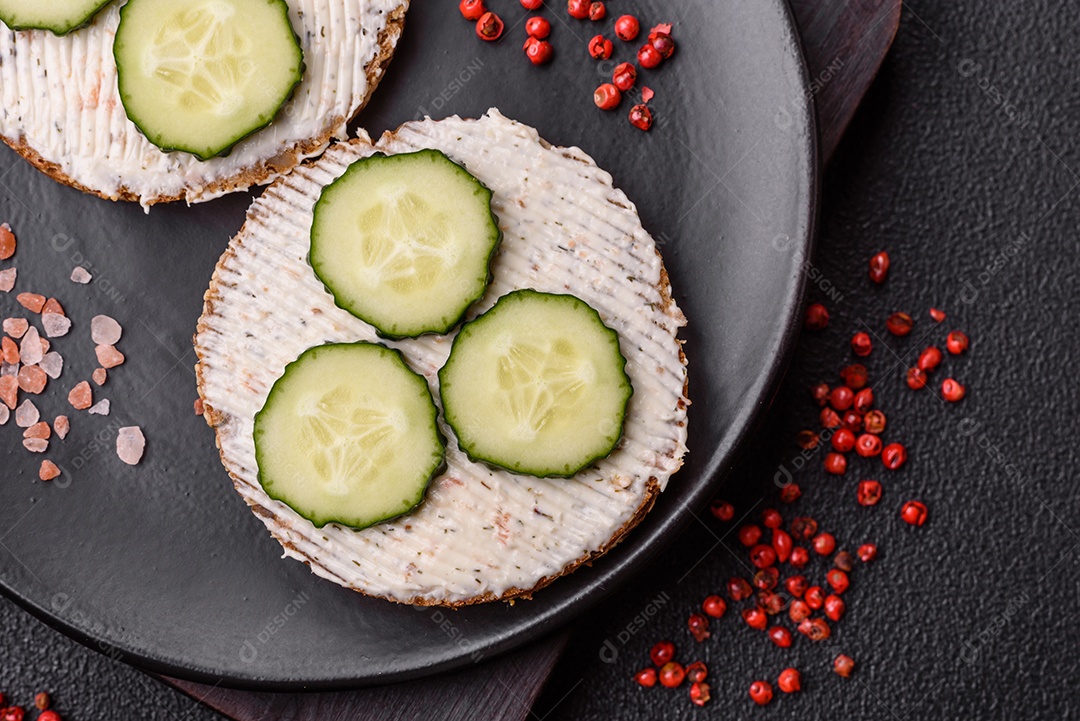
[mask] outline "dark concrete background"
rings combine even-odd
[[[900,472],[885,474],[876,463],[857,462],[841,481],[823,474],[818,454],[797,477],[805,496],[784,515],[813,515],[848,548],[873,539],[882,550],[877,564],[854,571],[846,616],[826,643],[813,645],[801,638],[783,652],[729,613],[700,647],[691,640],[684,621],[702,598],[742,571],[743,556],[724,526],[707,515],[631,586],[582,624],[534,713],[541,719],[680,718],[759,713],[746,697],[749,684],[793,664],[804,671],[804,692],[777,700],[766,712],[774,718],[1080,718],[1080,696],[1075,689],[1080,630],[1076,617],[1080,501],[1073,488],[1080,395],[1072,314],[1080,300],[1077,227],[1080,190],[1080,79],[1074,55],[1080,44],[1080,6],[1036,0],[1026,3],[911,0],[894,48],[826,178],[822,230],[814,277],[827,279],[843,297],[830,299],[820,282],[811,282],[810,299],[825,301],[833,314],[829,330],[803,338],[794,364],[754,448],[732,474],[727,495],[743,511],[775,503],[774,474],[797,454],[793,434],[817,419],[807,389],[851,361],[846,340],[866,326],[882,336],[867,364],[889,423],[887,436],[908,445],[910,460]],[[71,642],[0,599],[0,689],[14,702],[30,704],[35,690],[49,689],[66,719],[211,719],[217,715],[138,672]],[[685,690],[639,690],[628,677],[647,662],[648,647],[661,637],[676,641],[685,660],[700,658],[710,665],[714,702],[704,711],[691,707]],[[922,347],[956,326],[971,334],[972,350],[942,369],[969,386],[964,402],[947,406],[930,391],[911,392],[900,375]],[[854,485],[872,472],[887,486],[880,506],[865,510],[854,504]],[[905,528],[896,515],[900,503],[915,496],[928,502],[931,518],[922,529]],[[883,336],[883,319],[894,310],[909,310],[917,321],[915,332],[903,341]],[[888,249],[894,264],[888,283],[879,288],[866,281],[866,260],[879,249]],[[830,661],[840,651],[855,657],[859,667],[848,681],[832,675]],[[643,626],[623,644],[618,634],[640,616]],[[930,305],[950,315],[940,327],[928,320]],[[619,650],[614,664],[600,659],[607,640]]]

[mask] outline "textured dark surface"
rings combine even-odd
[[[478,115],[493,106],[537,128],[550,142],[585,146],[636,202],[645,226],[657,230],[679,303],[696,322],[684,335],[699,357],[690,370],[695,402],[689,441],[699,449],[644,523],[607,557],[517,606],[486,604],[444,616],[366,598],[313,578],[303,564],[280,561],[280,550],[233,492],[216,457],[209,430],[192,412],[191,339],[210,269],[242,217],[249,198],[235,196],[190,208],[169,206],[144,215],[138,206],[109,204],[56,184],[5,151],[1,213],[20,234],[18,289],[57,293],[68,303],[77,329],[62,345],[71,362],[58,386],[69,387],[89,371],[88,315],[109,311],[128,329],[121,346],[130,359],[103,391],[116,403],[110,419],[76,416],[72,437],[50,451],[67,470],[64,483],[35,483],[37,462],[12,443],[5,444],[0,527],[7,529],[0,558],[0,583],[9,595],[79,637],[119,647],[125,661],[210,682],[273,683],[277,689],[398,680],[511,648],[552,629],[611,589],[692,519],[686,508],[709,499],[711,480],[764,407],[790,348],[803,281],[798,269],[809,242],[817,195],[812,111],[794,28],[782,0],[737,0],[716,11],[703,4],[659,11],[659,1],[637,5],[644,17],[675,20],[684,46],[675,61],[646,76],[656,90],[657,129],[645,136],[620,118],[588,106],[597,79],[611,71],[584,58],[586,24],[555,23],[567,58],[539,71],[524,63],[512,34],[501,47],[474,40],[452,4],[418,3],[389,74],[362,122],[375,133],[423,113]],[[149,439],[147,456],[137,470],[122,466],[110,450],[116,420],[143,424]],[[75,288],[66,279],[77,255],[90,258],[98,274],[93,285]],[[580,100],[580,111],[553,112],[551,98],[569,96]],[[50,395],[48,411],[63,406],[63,392]],[[88,431],[101,435],[101,445],[89,448]],[[785,238],[786,253],[775,250],[776,237]],[[14,310],[13,298],[5,296],[3,312]],[[784,125],[774,122],[780,108],[786,111]]]
[[[729,617],[699,649],[712,666],[715,702],[704,712],[690,708],[685,691],[639,690],[628,681],[654,640],[668,635],[686,649],[694,645],[683,628],[686,614],[741,566],[715,540],[703,525],[686,536],[603,611],[586,620],[536,711],[547,719],[663,718],[768,715],[778,718],[1076,718],[1077,561],[1065,554],[1075,547],[1078,507],[1071,474],[1076,465],[1077,360],[1070,322],[1078,299],[1076,256],[1077,85],[1070,50],[1080,39],[1076,7],[961,0],[947,4],[909,1],[896,45],[827,178],[824,232],[815,265],[844,295],[834,302],[818,287],[809,297],[830,303],[834,319],[828,332],[803,339],[794,368],[761,435],[761,445],[730,480],[728,495],[747,509],[767,492],[777,467],[797,454],[790,436],[815,418],[804,389],[849,361],[846,340],[864,318],[880,331],[882,317],[896,308],[909,308],[918,317],[916,334],[892,346],[911,351],[930,326],[925,307],[935,303],[951,314],[943,328],[964,327],[974,337],[971,357],[947,365],[971,390],[961,405],[945,409],[927,393],[913,394],[892,374],[884,375],[880,393],[894,431],[913,451],[907,468],[886,478],[886,498],[876,510],[857,510],[851,501],[857,472],[838,482],[813,469],[798,477],[807,494],[797,507],[831,525],[843,545],[873,537],[883,548],[878,566],[855,574],[847,617],[827,647],[800,644],[783,653]],[[126,714],[147,718],[212,718],[210,714],[147,681],[139,674],[73,644],[5,602],[0,618],[8,649],[0,671],[0,687],[26,700],[38,686],[52,686],[69,718],[107,718]],[[752,708],[745,693],[751,679],[774,675],[791,660],[804,668],[805,690],[800,697],[779,699],[766,713]],[[620,650],[616,664],[602,663],[599,651],[663,591],[671,597]],[[901,528],[894,515],[901,501],[917,493],[931,505],[931,521],[920,531]],[[865,280],[865,259],[880,247],[891,250],[895,267],[886,287],[871,287]],[[833,678],[827,664],[841,647],[861,664],[853,679]],[[881,374],[890,366],[880,346],[868,365]],[[971,437],[958,431],[961,418],[983,424]],[[1021,600],[1003,628],[995,632],[1011,598]],[[971,664],[962,661],[966,640],[981,649]],[[703,523],[719,535],[725,528],[703,515]]]

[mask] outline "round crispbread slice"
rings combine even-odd
[[[366,137],[331,147],[317,162],[304,164],[269,188],[250,208],[246,222],[220,260],[209,287],[195,338],[198,383],[208,423],[215,429],[220,454],[237,490],[291,557],[307,563],[315,574],[366,594],[409,604],[454,606],[527,596],[610,549],[644,517],[686,453],[686,363],[677,331],[687,322],[675,303],[655,242],[642,227],[634,206],[595,162],[578,148],[551,147],[532,129],[491,110],[479,120],[411,121],[373,143]],[[490,188],[504,238],[492,266],[494,281],[467,317],[477,317],[503,295],[519,287],[577,295],[597,310],[605,323],[617,331],[633,387],[622,440],[610,456],[570,479],[543,479],[500,471],[467,460],[446,424],[440,424],[448,439],[447,470],[433,481],[423,504],[411,514],[359,531],[330,524],[320,530],[281,503],[270,500],[258,483],[252,421],[284,367],[307,348],[327,342],[378,341],[373,328],[338,307],[306,262],[313,207],[323,189],[356,160],[376,152],[395,154],[423,148],[439,148]],[[403,353],[409,364],[427,379],[437,400],[438,375],[453,342],[453,334],[385,342]]]
[[[0,25],[0,137],[19,154],[55,180],[110,200],[138,201],[144,206],[179,200],[196,203],[272,181],[310,157],[320,154],[334,138],[346,138],[348,122],[364,107],[382,77],[401,34],[409,0],[290,0],[290,19],[301,42],[306,68],[303,80],[270,125],[235,145],[229,155],[202,161],[185,152],[163,152],[147,140],[127,117],[119,96],[113,46],[122,1],[103,9],[89,25],[63,37],[41,30],[14,31]]]

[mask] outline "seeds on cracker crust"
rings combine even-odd
[[[134,466],[140,462],[145,448],[145,438],[140,428],[136,426],[119,428],[116,444],[117,455],[124,463]]]
[[[92,391],[88,382],[82,381],[71,390],[68,396],[69,403],[77,410],[84,410],[88,408],[92,405]]]
[[[121,339],[122,333],[122,328],[119,323],[110,317],[103,315],[96,315],[91,322],[91,338],[96,345],[103,346],[109,346],[114,345]]]

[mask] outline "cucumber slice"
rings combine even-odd
[[[449,359],[439,374],[444,416],[457,435],[460,447],[470,458],[515,472],[542,477],[569,477],[611,453],[621,437],[628,403],[633,391],[616,332],[604,325],[597,312],[578,297],[519,290],[502,297],[491,310],[463,327],[453,344]]]
[[[376,155],[354,162],[343,175],[324,189],[315,207],[311,236],[310,263],[339,306],[375,327],[384,337],[413,337],[428,333],[445,334],[458,324],[469,306],[483,295],[491,277],[489,265],[503,234],[491,209],[492,192],[460,166],[435,149],[390,156]]]
[[[399,352],[374,344],[330,344],[309,349],[287,367],[271,390],[264,405],[255,418],[254,435],[259,482],[270,497],[283,502],[318,527],[334,522],[359,529],[405,514],[420,504],[430,480],[444,468],[445,444],[436,424],[437,411],[426,381],[407,366]]]
[[[149,140],[164,151],[185,151],[203,160],[225,153],[235,144],[270,123],[301,80],[304,71],[303,52],[289,19],[289,7],[283,0],[130,0],[121,10],[114,46],[120,96],[128,117]]]
[[[87,24],[101,9],[110,4],[111,0],[0,0],[0,20],[9,28],[13,30],[40,29],[48,30],[58,35],[64,35]]]

